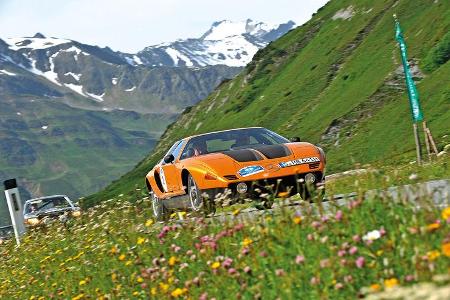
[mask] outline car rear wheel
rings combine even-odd
[[[199,213],[203,212],[206,216],[215,213],[215,208],[214,201],[203,197],[202,192],[198,187],[193,177],[189,173],[188,180],[188,190],[190,209],[195,213]]]
[[[152,192],[151,193],[152,204],[153,212],[154,216],[157,221],[163,221],[167,219],[169,215],[169,212],[160,199]]]

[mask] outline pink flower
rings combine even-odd
[[[338,290],[343,288],[343,284],[339,282],[337,282],[334,287],[334,288]]]
[[[338,256],[341,257],[345,256],[346,252],[345,250],[339,250],[338,252]]]
[[[295,259],[295,263],[297,264],[301,264],[305,261],[305,257],[300,255],[297,255]]]
[[[312,277],[310,281],[310,282],[312,285],[316,285],[320,283],[320,279],[316,277]]]
[[[320,266],[321,268],[325,268],[330,266],[330,262],[329,259],[324,259],[320,261]]]
[[[353,241],[356,242],[360,242],[361,241],[361,237],[358,235],[354,235],[352,238]]]
[[[191,250],[187,250],[186,253],[187,256],[191,256],[193,253],[193,251]]]
[[[341,266],[345,266],[347,264],[347,260],[345,259],[341,259],[340,262]]]
[[[314,240],[314,236],[312,234],[308,234],[307,237],[308,240],[310,241]]]
[[[229,270],[228,268],[228,273],[229,275],[233,275],[237,273],[236,269],[232,268],[230,268]]]
[[[199,300],[208,300],[208,293],[206,292],[202,294],[201,295],[199,298]]]
[[[320,225],[320,222],[316,221],[314,221],[311,223],[312,227],[316,228],[320,227],[321,223]]]
[[[321,238],[320,242],[323,244],[327,242],[328,240],[328,236],[325,236]]]
[[[243,271],[248,274],[250,274],[252,271],[250,267],[249,266],[245,266],[247,267],[244,267]]]
[[[347,283],[351,283],[353,281],[353,277],[351,275],[348,275],[344,276],[344,281]]]
[[[363,268],[363,267],[365,263],[365,261],[364,257],[361,256],[357,258],[355,262],[356,266],[359,268]]]
[[[410,282],[415,280],[415,276],[410,274],[405,276],[405,280],[406,282]]]
[[[247,255],[250,251],[251,250],[247,247],[243,247],[241,251],[241,252],[243,255]]]
[[[267,257],[268,255],[266,251],[261,251],[259,254],[259,256],[263,257]]]
[[[343,212],[340,210],[338,210],[335,215],[335,218],[337,221],[341,221],[343,217]]]
[[[222,265],[224,268],[228,268],[232,265],[233,261],[231,258],[226,258],[222,263]]]
[[[279,269],[275,270],[275,272],[276,276],[280,277],[286,275],[285,271],[282,269]]]
[[[349,249],[349,254],[352,255],[353,255],[358,252],[358,248],[354,246]]]
[[[321,220],[324,224],[325,223],[329,220],[328,216],[324,215],[326,216],[322,216]]]
[[[384,227],[381,227],[379,231],[382,238],[384,235],[386,235],[386,229],[385,231]]]

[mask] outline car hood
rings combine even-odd
[[[311,157],[316,157],[320,158],[320,154],[318,150],[314,145],[307,143],[285,143],[287,144],[273,145],[263,145],[244,149],[224,151],[217,153],[211,153],[206,155],[190,158],[210,169],[219,175],[235,174],[240,169],[247,166],[258,165],[265,166],[284,161],[288,161],[293,159],[297,159]]]

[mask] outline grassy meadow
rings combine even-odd
[[[437,299],[446,299],[450,284],[450,207],[436,207],[425,198],[420,200],[421,210],[409,202],[395,202],[390,198],[356,199],[343,206],[331,204],[327,210],[314,208],[309,202],[301,202],[300,206],[267,211],[251,218],[237,207],[230,207],[230,217],[224,221],[217,218],[190,218],[189,214],[180,213],[184,220],[180,220],[178,213],[166,224],[156,222],[152,219],[151,202],[138,191],[132,203],[122,196],[104,201],[101,205],[85,210],[83,216],[63,224],[58,223],[29,231],[18,248],[12,239],[0,245],[0,299],[271,299],[352,299],[363,297],[370,299],[393,299],[388,295],[403,295],[405,299],[413,299],[411,292],[422,293],[418,299],[426,299],[432,295]],[[349,189],[362,191],[371,184],[368,176],[339,179]],[[394,178],[388,170],[380,178],[387,187],[395,180],[412,180],[408,167]],[[428,170],[435,170],[439,174],[449,161],[444,159],[426,168],[420,168],[416,178],[426,178]],[[275,199],[281,202],[291,199]]]

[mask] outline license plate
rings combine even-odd
[[[279,163],[279,166],[282,168],[294,166],[303,164],[307,164],[316,162],[320,162],[320,159],[317,157],[310,157],[306,158],[298,159],[295,160],[284,162]]]

